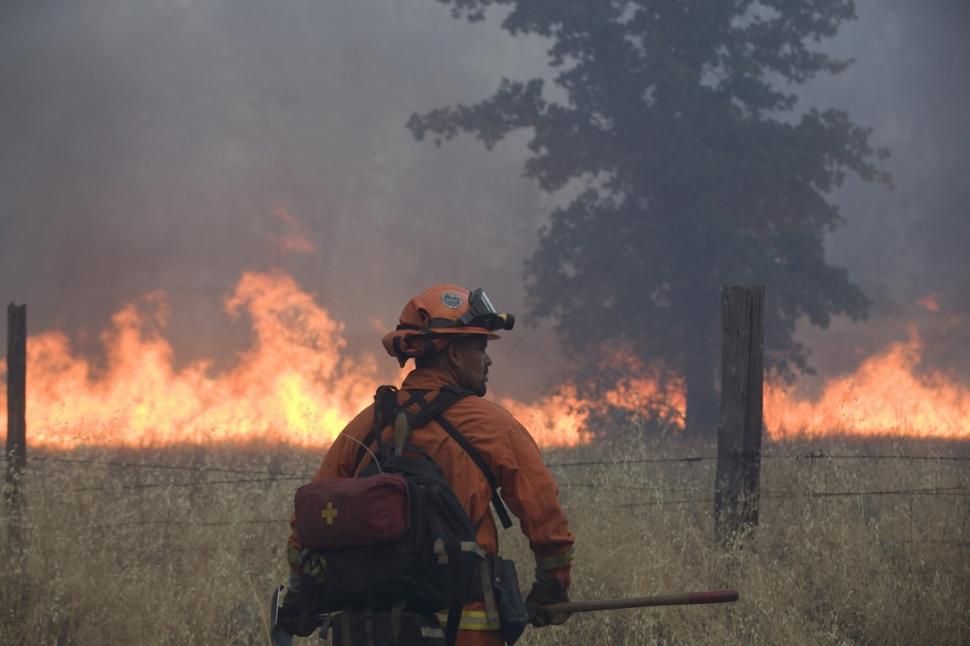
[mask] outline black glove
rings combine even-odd
[[[278,628],[289,634],[304,637],[311,635],[318,626],[317,619],[313,613],[308,611],[301,598],[300,576],[291,574],[282,604],[279,609],[277,625],[273,629]]]
[[[536,627],[543,627],[549,625],[562,625],[570,616],[569,612],[555,612],[547,610],[544,605],[569,601],[568,593],[554,576],[540,569],[536,569],[536,579],[526,599],[526,606],[529,612],[529,619],[531,624]]]

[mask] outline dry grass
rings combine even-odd
[[[761,524],[744,545],[725,551],[712,545],[711,499],[715,467],[712,461],[556,468],[563,500],[578,538],[573,597],[582,598],[646,595],[721,587],[737,587],[743,597],[738,604],[605,612],[573,617],[565,627],[526,632],[523,644],[964,644],[970,642],[970,495],[970,461],[766,459],[763,466]],[[297,452],[236,449],[114,454],[85,452],[48,457],[181,464],[190,470],[163,470],[32,460],[26,480],[26,555],[4,563],[0,625],[0,644],[263,644],[268,593],[286,574],[283,551],[290,503],[297,481],[270,478],[283,472],[309,476],[320,457]],[[640,444],[621,446],[596,446],[549,453],[549,462],[713,454],[713,447]],[[967,446],[918,443],[810,442],[830,453],[967,455]],[[523,581],[531,574],[528,549],[518,531],[503,535],[503,552],[517,559]],[[935,489],[960,486],[962,494],[895,494],[810,497],[809,492],[888,491]],[[810,444],[769,444],[768,453],[804,453]],[[211,471],[212,467],[256,472]]]

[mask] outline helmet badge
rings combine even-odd
[[[462,306],[463,300],[460,295],[453,292],[445,292],[441,297],[441,301],[444,306],[450,309],[455,310]]]

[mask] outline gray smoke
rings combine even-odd
[[[346,324],[353,352],[380,352],[374,318],[390,327],[406,298],[431,283],[446,281],[486,287],[498,305],[522,313],[522,261],[534,247],[536,230],[550,210],[550,199],[520,177],[527,151],[522,137],[487,152],[467,138],[438,148],[414,141],[403,125],[412,112],[489,97],[501,77],[525,78],[544,73],[542,41],[510,37],[492,20],[474,25],[457,22],[434,0],[293,0],[281,4],[254,0],[74,0],[61,2],[8,0],[0,12],[0,298],[29,303],[31,330],[61,328],[71,332],[84,352],[97,354],[97,333],[121,305],[152,289],[166,290],[174,307],[170,333],[180,362],[211,355],[224,367],[249,342],[247,324],[224,316],[220,300],[244,270],[282,266]],[[968,241],[967,193],[970,90],[966,38],[970,28],[964,2],[860,1],[859,21],[847,27],[830,47],[857,63],[837,79],[820,80],[804,91],[807,103],[848,108],[859,121],[874,126],[874,142],[891,148],[895,192],[851,183],[838,197],[849,225],[831,237],[831,258],[845,266],[875,301],[872,322],[821,333],[807,332],[823,375],[851,367],[845,353],[826,350],[848,344],[870,350],[901,334],[899,322],[918,312],[914,301],[930,292],[970,310],[954,276],[970,277],[956,240]],[[565,377],[547,327],[532,331],[521,326],[496,346],[496,385],[530,394]],[[280,225],[270,214],[281,207],[301,222],[318,251],[310,255],[281,255],[273,241]]]
[[[970,245],[970,152],[970,37],[970,3],[960,0],[915,3],[904,0],[858,0],[858,20],[847,25],[829,47],[838,55],[855,61],[845,74],[816,81],[803,92],[805,102],[844,107],[861,123],[873,128],[873,143],[890,149],[892,156],[885,164],[895,180],[893,191],[852,180],[837,197],[847,224],[830,238],[829,257],[845,266],[874,302],[869,322],[857,325],[838,320],[828,332],[805,330],[823,376],[850,369],[862,358],[894,340],[906,339],[908,323],[915,323],[927,346],[926,367],[941,368],[966,377],[970,376],[966,315],[970,310],[970,260],[965,251]],[[934,314],[918,303],[931,294],[937,296],[941,309]]]

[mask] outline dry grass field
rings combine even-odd
[[[663,443],[590,446],[547,453],[560,479],[562,498],[578,537],[573,597],[585,599],[670,593],[721,587],[737,587],[742,599],[733,605],[628,610],[574,616],[564,627],[528,631],[520,643],[530,646],[557,644],[968,644],[970,634],[970,446],[907,441],[818,440],[767,444],[763,463],[761,525],[744,543],[726,551],[713,545],[712,498],[715,462],[664,459],[714,455],[714,448]],[[285,576],[284,545],[293,490],[315,469],[320,456],[289,449],[263,450],[250,447],[132,452],[78,451],[67,454],[32,453],[25,481],[24,555],[11,555],[9,515],[2,518],[5,544],[0,606],[0,643],[11,646],[42,644],[267,644],[265,618],[270,590]],[[503,534],[503,552],[519,561],[522,581],[531,578],[527,545],[516,529]],[[964,457],[964,459],[872,459],[875,455]],[[118,463],[163,464],[178,468],[134,467]],[[836,457],[796,457],[819,451]]]

